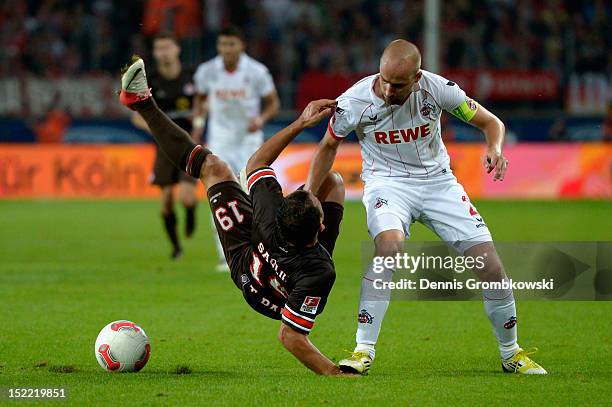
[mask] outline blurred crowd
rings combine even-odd
[[[3,0],[0,4],[0,77],[30,72],[45,77],[60,77],[92,72],[116,72],[134,51],[146,55],[149,37],[159,30],[172,30],[182,39],[185,62],[195,64],[215,54],[215,31],[231,22],[244,30],[250,54],[268,65],[281,89],[289,89],[305,70],[320,70],[339,73],[376,71],[381,48],[390,40],[401,36],[423,45],[423,0],[137,0]],[[584,1],[558,0],[441,0],[441,68],[461,68],[554,69],[564,78],[571,72],[593,71],[606,73],[612,71],[612,27],[612,3],[601,0]]]

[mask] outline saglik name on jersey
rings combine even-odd
[[[284,271],[279,268],[278,261],[270,255],[269,251],[266,248],[262,241],[257,244],[257,248],[262,257],[270,266],[281,280],[281,281],[286,282],[287,280],[287,275]]]
[[[386,131],[375,131],[374,135],[376,143],[383,144],[391,144],[408,143],[416,140],[420,138],[428,137],[431,133],[429,124],[425,124],[414,128],[397,129]]]

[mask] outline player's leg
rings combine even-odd
[[[345,189],[342,177],[337,171],[331,171],[325,179],[318,190],[315,194],[321,203],[324,215],[324,229],[318,236],[319,241],[324,248],[332,255],[334,250],[336,241],[340,231],[340,226],[342,221],[344,209]]]
[[[172,245],[171,259],[177,259],[181,256],[182,252],[176,229],[176,216],[174,210],[174,200],[172,188],[177,183],[179,171],[168,159],[164,153],[158,148],[156,152],[156,156],[153,169],[153,178],[152,183],[160,188],[161,215],[165,232]]]
[[[136,58],[122,75],[122,89],[120,95],[120,102],[129,108],[139,112],[148,125],[157,144],[163,150],[170,161],[177,167],[183,169],[189,175],[202,181],[210,195],[212,188],[222,184],[227,184],[229,189],[234,189],[234,185],[241,191],[235,175],[227,164],[205,147],[194,144],[189,135],[160,110],[154,101],[147,83],[143,59]],[[244,225],[237,229],[243,233],[233,235],[238,243],[248,244],[250,237],[250,227],[245,219],[251,219],[239,213],[234,213],[237,223]],[[219,199],[223,191],[219,191],[220,195],[209,199],[211,203],[216,205],[224,202]],[[250,211],[250,204],[247,197],[244,205],[243,212]],[[217,208],[219,211],[218,216],[229,209],[224,207],[223,209]],[[219,224],[220,220],[218,218],[216,224],[218,231],[223,229]],[[222,217],[223,221],[227,221],[226,217]],[[239,222],[238,217],[245,222]],[[248,234],[248,238],[244,237]]]
[[[389,289],[379,289],[374,284],[375,280],[391,281],[394,270],[385,268],[381,271],[377,271],[373,262],[369,267],[362,279],[361,285],[358,320],[358,326],[356,334],[356,345],[354,351],[349,358],[341,360],[339,364],[340,369],[346,372],[366,374],[375,356],[375,348],[382,326],[382,322],[389,305],[391,293]],[[384,256],[394,256],[403,250],[404,238],[404,231],[399,229],[403,227],[400,219],[396,215],[389,214],[381,217],[380,222],[385,222],[389,228],[377,234],[374,241],[375,245],[375,257]]]
[[[512,356],[518,351],[516,319],[516,307],[512,289],[487,289],[483,290],[484,307],[491,324],[499,345],[500,352],[502,359],[506,359]],[[498,255],[492,242],[482,242],[468,248],[464,251],[463,255],[468,257],[484,259],[484,267],[481,269],[475,268],[473,271],[481,281],[492,282],[500,282],[507,279],[501,260]]]
[[[412,208],[416,206],[409,196],[394,189],[388,185],[372,186],[366,185],[363,201],[366,208],[367,222],[370,235],[374,240],[375,252],[374,257],[393,257],[398,253],[403,251],[405,238],[409,233],[409,229],[413,215]],[[340,361],[339,365],[341,369],[366,374],[375,355],[375,346],[381,330],[383,320],[389,305],[391,292],[387,289],[381,289],[374,285],[374,280],[391,281],[394,270],[389,268],[379,269],[373,260],[362,279],[359,305],[358,324],[356,336],[356,347],[351,357]]]
[[[229,145],[223,142],[225,140],[217,140],[223,136],[218,134],[216,135],[211,135],[209,146],[215,153],[219,157],[227,164],[234,174],[237,174],[237,166],[236,162],[237,160],[236,151],[239,151],[235,145]],[[216,267],[216,271],[221,272],[229,272],[230,270],[229,266],[226,261],[224,253],[223,246],[217,233],[214,233],[216,229],[214,216],[211,212],[211,224],[213,231],[213,237],[218,259]]]
[[[473,270],[481,280],[498,282],[507,279],[501,260],[498,255],[492,242],[492,238],[487,226],[475,207],[470,201],[462,186],[457,182],[454,176],[448,176],[448,180],[441,182],[437,181],[425,187],[423,195],[424,199],[423,212],[421,219],[425,225],[433,231],[445,242],[451,247],[466,256],[483,256],[486,260],[482,269]],[[523,366],[516,370],[521,373],[546,373],[546,371],[530,359],[522,351],[517,343],[516,308],[512,288],[503,290],[489,289],[483,289],[484,307],[498,342],[499,351],[503,361],[510,361],[516,358],[520,359]]]
[[[176,229],[176,216],[174,210],[174,203],[172,185],[166,185],[162,187],[160,195],[162,217],[166,233],[173,247],[173,250],[171,254],[171,259],[177,259],[181,256],[182,252]]]
[[[502,360],[502,368],[505,372],[531,374],[547,374],[546,370],[531,359],[526,352],[521,349],[517,342],[517,318],[516,306],[512,288],[505,289],[483,289],[484,308],[491,324],[498,344]],[[494,282],[508,280],[501,260],[492,242],[481,242],[465,250],[464,256],[485,259],[483,269],[474,268],[474,272],[481,281]]]
[[[200,178],[200,171],[204,166],[205,161],[211,152],[206,148],[200,145],[196,145],[191,139],[190,135],[177,125],[159,109],[153,98],[147,82],[143,59],[136,58],[126,70],[121,77],[122,87],[120,94],[120,102],[132,110],[138,111],[147,124],[157,144],[164,152],[170,161],[178,168],[195,178]],[[215,176],[215,174],[207,174],[207,182],[222,181],[223,176]]]
[[[182,174],[178,189],[179,199],[185,209],[185,217],[186,221],[185,228],[185,233],[186,237],[191,237],[195,231],[196,223],[197,195],[197,186],[194,179],[184,174]]]

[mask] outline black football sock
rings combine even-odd
[[[195,204],[191,206],[185,206],[186,215],[185,234],[187,237],[191,237],[193,234],[195,230],[196,224],[196,212],[197,204]]]
[[[201,166],[204,161],[206,156],[212,152],[201,145],[196,145],[192,140],[189,134],[182,129],[160,110],[152,97],[150,97],[133,105],[134,109],[143,117],[150,129],[156,142],[174,165],[194,178],[199,178]]]
[[[170,213],[162,215],[166,232],[173,246],[174,251],[180,251],[180,246],[176,230],[176,217],[174,211],[170,212]]]

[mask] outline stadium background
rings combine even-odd
[[[313,376],[282,350],[275,338],[278,323],[252,314],[226,276],[213,272],[216,261],[205,204],[199,206],[200,227],[194,239],[185,242],[185,257],[171,263],[158,214],[157,190],[148,184],[153,155],[152,138],[129,125],[129,112],[117,103],[118,72],[133,52],[150,59],[149,42],[155,31],[172,29],[181,40],[184,63],[194,65],[214,55],[215,33],[226,23],[238,24],[246,34],[249,54],[265,63],[273,74],[282,102],[282,113],[264,128],[267,137],[290,121],[309,98],[337,96],[359,76],[376,71],[380,52],[388,41],[401,36],[415,42],[424,50],[424,67],[447,75],[502,118],[507,126],[508,175],[503,183],[492,183],[481,168],[482,135],[446,114],[442,127],[455,171],[498,241],[611,240],[612,212],[611,6],[605,1],[452,0],[439,2],[439,30],[432,29],[431,1],[203,0],[27,0],[0,1],[0,386],[68,385],[71,399],[77,405],[111,404],[119,398],[138,404],[243,404],[281,405],[420,404],[469,404],[507,405],[509,397],[524,404],[557,405],[602,405],[609,397],[612,363],[609,326],[610,302],[519,302],[521,343],[542,348],[536,359],[553,374],[543,380],[523,380],[499,374],[496,350],[480,302],[393,303],[385,320],[375,366],[367,379],[330,381]],[[361,268],[359,252],[368,240],[364,210],[358,202],[349,202],[335,256],[338,278],[327,309],[310,338],[336,361],[352,346]],[[111,320],[129,318],[143,325],[153,340],[153,357],[139,375],[106,375],[100,371],[91,351],[97,331]],[[275,166],[287,189],[303,180],[312,150],[324,131],[324,124],[303,134]],[[344,174],[352,199],[360,196],[358,144],[344,142],[336,167]],[[435,240],[432,233],[414,224],[412,239]]]
[[[333,2],[280,0],[252,1],[186,0],[156,0],[120,2],[108,0],[82,1],[33,1],[7,0],[0,7],[0,142],[0,197],[55,196],[155,196],[155,189],[147,185],[151,153],[136,147],[119,149],[118,145],[151,143],[151,137],[129,125],[127,110],[119,106],[115,94],[118,71],[133,52],[150,58],[150,37],[159,30],[172,31],[181,39],[183,63],[194,66],[215,55],[215,31],[231,22],[244,29],[250,55],[266,63],[273,75],[281,97],[283,113],[265,127],[267,137],[289,122],[310,99],[337,96],[360,77],[376,71],[380,52],[393,37],[409,38],[423,48],[425,69],[440,72],[460,84],[467,93],[497,113],[507,125],[507,153],[513,166],[504,185],[494,188],[478,168],[477,147],[465,145],[483,140],[480,133],[446,114],[442,128],[459,176],[474,198],[505,198],[611,197],[610,148],[606,143],[612,140],[612,111],[610,100],[611,38],[610,5],[603,1],[561,1],[541,2],[519,1],[442,1],[433,23],[423,1],[367,1],[353,0]],[[281,178],[290,188],[302,181],[312,145],[282,166]],[[352,163],[344,162],[341,169],[346,178],[352,181],[350,197],[358,198],[360,162],[354,146],[343,146]],[[323,134],[325,123],[299,137],[298,142],[315,143]],[[78,160],[83,150],[71,146],[87,144],[96,161],[87,168]],[[132,175],[126,182],[120,179],[126,171]]]

